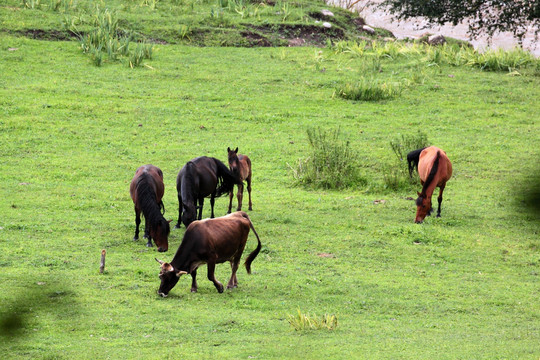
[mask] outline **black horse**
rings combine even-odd
[[[412,173],[415,167],[418,173],[418,166],[420,154],[425,148],[421,148],[421,149],[414,150],[408,153],[407,156],[409,174],[412,179]]]
[[[201,220],[204,201],[204,198],[210,196],[211,212],[211,218],[214,218],[214,208],[215,198],[224,194],[228,194],[232,191],[235,184],[242,184],[241,180],[230,172],[226,165],[216,158],[202,156],[188,161],[180,171],[177,177],[177,187],[179,206],[179,217],[175,228],[180,228],[181,221],[187,227],[192,221]],[[198,200],[199,206],[195,206]],[[199,210],[198,215],[195,213]]]

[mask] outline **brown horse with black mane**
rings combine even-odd
[[[430,215],[433,209],[431,199],[435,188],[439,186],[438,206],[437,217],[440,217],[441,211],[442,196],[447,182],[452,175],[452,164],[444,151],[434,146],[431,146],[424,149],[420,152],[418,166],[418,171],[423,187],[422,192],[418,192],[418,197],[416,201],[417,209],[415,223],[422,223],[425,217]]]
[[[162,199],[164,193],[163,172],[157,167],[149,164],[138,168],[130,184],[130,194],[134,203],[136,218],[135,217],[136,226],[135,235],[133,239],[135,241],[139,239],[139,226],[141,221],[140,217],[141,211],[145,218],[145,233],[144,238],[148,239],[147,246],[152,248],[152,238],[158,247],[158,251],[163,252],[168,250],[168,236],[170,232],[169,222],[162,216],[165,211]]]
[[[240,154],[238,154],[238,146],[235,150],[231,150],[228,146],[227,150],[228,152],[228,159],[229,167],[234,176],[238,177],[242,181],[246,180],[249,199],[249,210],[252,211],[251,191],[251,187],[252,171],[251,162],[248,156]],[[237,194],[238,205],[236,210],[241,211],[242,206],[243,192],[244,188],[243,183],[239,183],[241,184],[237,184],[238,189]],[[228,213],[231,213],[232,203],[233,197],[234,195],[232,190],[229,195],[229,200]]]

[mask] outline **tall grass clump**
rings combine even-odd
[[[347,100],[368,101],[378,101],[393,98],[401,94],[402,89],[399,83],[386,82],[382,82],[372,78],[361,78],[360,81],[352,83],[348,82],[339,86],[335,90],[335,94]]]
[[[402,135],[391,140],[389,144],[391,149],[395,156],[394,161],[388,164],[384,164],[382,168],[383,180],[385,188],[394,191],[407,188],[418,183],[417,177],[409,177],[408,164],[406,158],[408,153],[414,150],[420,149],[429,146],[429,142],[427,136],[424,132],[420,131],[418,133],[409,135]]]
[[[479,68],[486,71],[507,71],[509,72],[532,65],[538,62],[532,54],[520,48],[516,48],[506,51],[500,48],[495,50],[491,50],[481,53],[476,52],[475,55],[470,58],[468,64],[471,66]]]
[[[297,331],[314,330],[320,330],[324,329],[329,330],[334,330],[338,324],[337,317],[333,315],[326,314],[320,317],[315,316],[311,316],[307,314],[302,314],[299,309],[297,315],[289,315],[288,320],[289,324]]]
[[[308,128],[307,131],[308,142],[311,149],[311,155],[305,160],[300,159],[296,168],[292,168],[294,177],[298,183],[315,187],[315,188],[336,189],[354,186],[360,186],[365,185],[366,180],[359,175],[357,157],[350,146],[350,142],[342,140],[340,129],[332,130],[324,130],[320,128]]]
[[[74,21],[71,22],[70,29],[73,33],[79,34],[80,43],[83,52],[91,55],[95,66],[101,66],[103,62],[103,53],[107,54],[109,59],[113,61],[126,60],[130,67],[141,66],[144,59],[152,59],[153,45],[144,42],[137,42],[134,48],[130,49],[130,44],[134,35],[130,33],[120,29],[118,24],[119,20],[115,12],[112,12],[107,9],[102,10],[97,6],[95,12],[91,17],[90,24],[93,28],[84,35],[80,34],[77,29]]]

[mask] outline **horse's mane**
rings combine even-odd
[[[146,173],[144,173],[137,179],[136,188],[138,207],[142,210],[144,216],[150,224],[150,228],[156,228],[157,225],[161,225],[161,229],[168,236],[170,232],[170,227],[168,222],[163,216],[161,212],[164,207],[162,202],[158,203],[156,200],[156,194],[151,184],[153,180],[152,176]]]
[[[216,173],[218,181],[217,187],[216,196],[221,196],[221,195],[230,193],[233,189],[234,185],[242,182],[239,179],[233,175],[225,164],[219,160],[215,158],[211,158],[215,162],[217,169],[217,173]]]
[[[428,188],[431,185],[438,170],[440,156],[440,152],[438,151],[437,150],[437,154],[432,166],[431,170],[425,182],[424,183],[421,194],[425,195]]]
[[[192,187],[195,181],[194,176],[195,171],[193,170],[194,164],[192,161],[188,161],[184,167],[183,175],[180,180],[182,184],[181,189],[181,196],[183,204],[181,204],[182,206],[186,204],[185,200],[193,202],[193,206],[196,206],[195,201],[197,200],[193,198]]]

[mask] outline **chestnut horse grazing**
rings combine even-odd
[[[438,206],[437,217],[440,217],[441,211],[442,195],[447,182],[450,178],[452,174],[452,165],[445,152],[437,147],[431,146],[422,150],[419,157],[418,167],[418,171],[423,187],[422,192],[418,192],[418,197],[416,201],[417,209],[415,223],[422,223],[425,217],[430,215],[432,211],[432,206],[431,197],[436,187],[439,187]]]
[[[192,222],[188,227],[181,243],[171,262],[167,263],[157,259],[160,265],[161,270],[159,275],[161,283],[157,294],[165,298],[179,280],[182,274],[190,274],[192,278],[191,292],[197,292],[196,276],[198,267],[206,262],[208,269],[207,277],[214,285],[220,294],[224,291],[224,287],[215,277],[215,265],[227,261],[231,263],[232,273],[226,288],[230,289],[238,287],[238,281],[236,275],[251,227],[257,238],[258,244],[255,250],[249,254],[245,262],[247,273],[251,274],[251,264],[261,250],[261,243],[251,221],[245,212],[237,212],[218,218]]]
[[[158,251],[163,252],[168,250],[168,236],[170,232],[169,222],[164,218],[161,211],[165,211],[162,199],[164,192],[163,173],[158,167],[151,165],[146,165],[138,168],[130,185],[130,194],[134,203],[136,218],[135,217],[136,226],[135,235],[133,240],[138,240],[139,236],[140,214],[143,213],[145,220],[145,233],[144,238],[148,238],[147,246],[152,248],[152,238],[158,247]]]
[[[201,220],[204,201],[205,197],[210,196],[211,212],[211,218],[214,218],[214,208],[215,198],[232,191],[234,184],[241,183],[241,181],[231,173],[227,167],[220,160],[210,157],[203,156],[188,161],[180,171],[177,177],[177,187],[179,206],[179,214],[176,228],[180,228],[181,221],[187,227],[196,219]],[[195,206],[198,200],[199,206]],[[197,209],[199,210],[197,218]]]
[[[228,159],[229,167],[234,176],[238,177],[242,181],[246,180],[249,199],[249,210],[252,211],[251,190],[251,185],[252,171],[251,162],[247,155],[238,154],[238,146],[234,151],[227,147],[228,155]],[[243,193],[244,188],[243,183],[237,185],[238,189],[237,194],[238,205],[236,210],[241,212]],[[231,191],[229,195],[229,205],[227,213],[231,213],[232,204],[233,196],[233,191]]]

